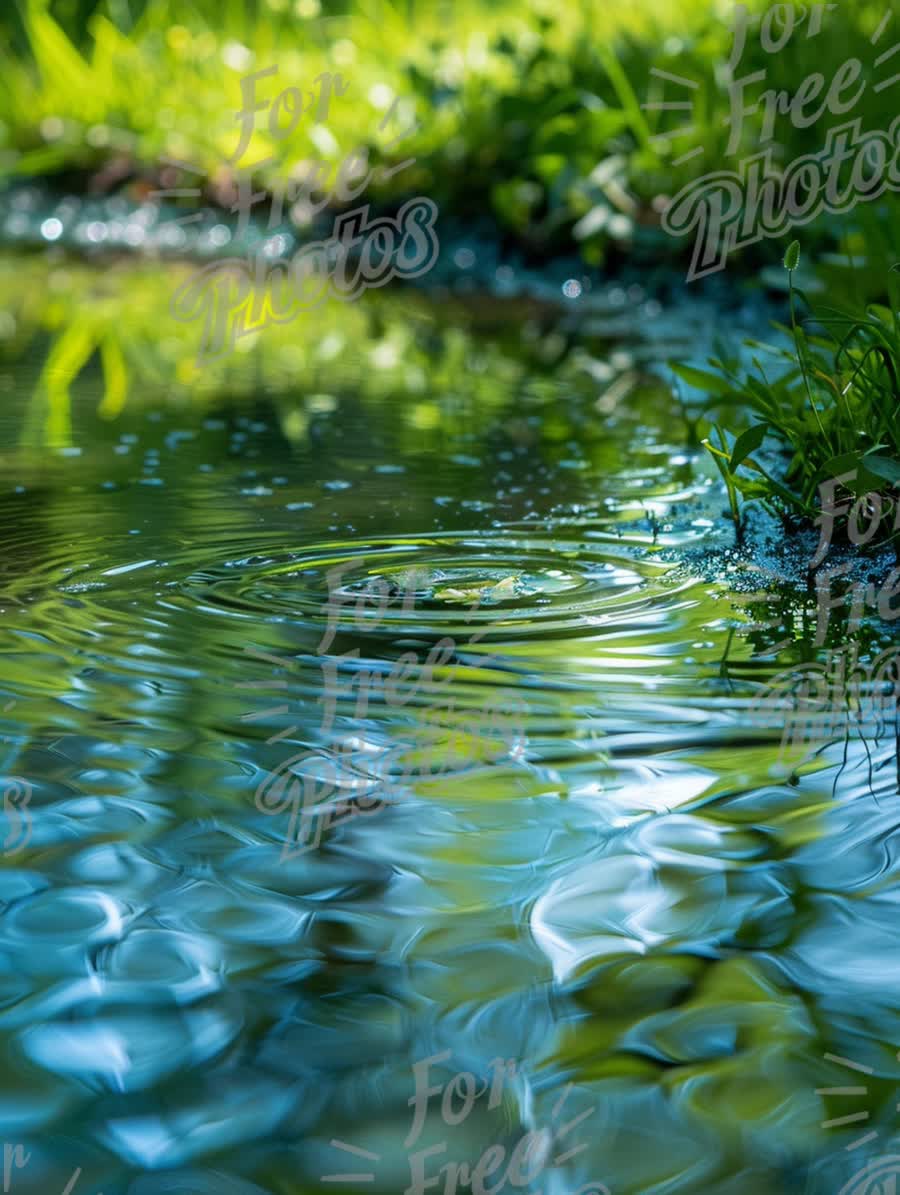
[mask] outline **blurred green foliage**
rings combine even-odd
[[[173,289],[191,272],[188,265],[122,262],[100,271],[92,264],[10,254],[0,257],[0,389],[19,392],[9,401],[24,414],[16,436],[23,448],[64,447],[82,442],[77,413],[96,410],[102,419],[116,419],[127,402],[214,405],[230,399],[250,402],[264,393],[281,396],[282,430],[289,440],[302,440],[317,410],[330,410],[341,402],[399,405],[409,447],[431,445],[438,454],[446,437],[465,429],[478,439],[510,403],[525,407],[565,392],[582,405],[595,398],[597,385],[589,373],[590,356],[557,330],[558,316],[543,314],[533,302],[509,300],[480,317],[477,308],[448,300],[440,304],[413,291],[368,293],[364,302],[346,303],[330,298],[313,315],[244,334],[225,357],[198,360],[198,328],[173,319],[169,311]],[[560,455],[578,430],[558,402],[555,418],[547,418],[542,429]],[[618,378],[614,392],[623,397],[640,382],[633,368]],[[602,433],[601,416],[593,434],[611,461],[616,457]]]
[[[237,144],[241,76],[275,65],[278,76],[260,83],[260,94],[272,102],[283,87],[307,85],[324,71],[338,72],[351,84],[345,96],[334,98],[326,123],[304,118],[285,138],[271,136],[263,110],[247,161],[272,160],[254,173],[254,184],[272,190],[314,158],[335,163],[359,144],[370,147],[377,161],[416,163],[370,189],[373,201],[395,202],[401,194],[426,193],[456,215],[489,214],[514,237],[544,252],[578,241],[588,261],[598,265],[609,245],[641,240],[665,253],[674,246],[657,228],[665,198],[712,169],[734,169],[739,155],[727,154],[729,102],[723,72],[732,48],[733,7],[679,0],[661,7],[652,0],[553,4],[548,1],[352,0],[337,5],[319,0],[19,0],[2,18],[8,35],[0,59],[5,85],[0,97],[0,176],[114,169],[123,177],[153,176],[166,156],[190,164],[177,186],[205,185],[207,198],[220,199],[234,182],[227,161]],[[812,72],[822,73],[826,88],[847,58],[859,57],[865,88],[852,112],[866,130],[885,126],[891,92],[873,90],[890,65],[878,67],[871,39],[886,13],[882,3],[863,0],[825,13],[821,32],[810,35],[811,10],[779,52],[767,53],[751,27],[738,73],[766,71],[765,86],[794,93]],[[821,148],[828,128],[847,119],[827,112],[805,129],[779,116],[771,149],[776,165]],[[765,112],[762,104],[742,122],[739,154],[756,152]],[[687,102],[690,112],[647,109],[645,104]],[[696,84],[691,89],[651,73],[652,67]],[[755,0],[749,7],[758,15],[767,6]]]

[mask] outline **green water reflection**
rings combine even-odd
[[[454,1160],[473,1168],[492,1144],[506,1152],[484,1183],[495,1191],[653,1193],[835,1192],[870,1159],[889,1151],[897,1098],[896,787],[891,742],[827,746],[789,777],[780,760],[781,729],[750,716],[763,685],[797,653],[769,654],[734,591],[739,561],[711,578],[680,558],[699,544],[729,545],[709,467],[686,448],[682,417],[643,366],[658,350],[638,317],[632,335],[576,334],[540,308],[386,294],[273,336],[196,377],[188,344],[164,325],[165,288],[150,270],[117,277],[11,259],[3,265],[2,474],[0,481],[0,765],[30,787],[30,836],[3,856],[0,1027],[7,1065],[0,1100],[4,1137],[33,1153],[14,1190],[59,1191],[80,1165],[79,1191],[297,1193],[369,1190],[397,1194],[414,1183],[417,1150],[447,1144],[422,1162],[429,1178]],[[487,1084],[467,1115],[443,1124],[438,1093],[411,1145],[416,1062],[437,1056],[426,1077],[437,1088],[462,1071]],[[526,1132],[560,1132],[529,1184],[509,1159]],[[300,833],[304,793],[320,803]],[[867,1123],[822,1124],[865,1110]],[[488,1108],[490,1080],[500,1072],[499,1100]],[[871,1069],[862,1078],[826,1053]]]

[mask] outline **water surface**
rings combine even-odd
[[[369,338],[296,350],[293,379],[245,353],[196,400],[149,365],[114,418],[102,417],[96,364],[60,399],[46,350],[55,317],[23,313],[20,296],[8,302],[16,337],[3,362],[0,596],[0,768],[30,794],[28,832],[8,800],[0,901],[3,1138],[32,1152],[15,1191],[61,1192],[78,1166],[77,1193],[402,1191],[454,1160],[473,1168],[489,1145],[504,1146],[504,1168],[523,1134],[556,1128],[549,1159],[489,1172],[494,1191],[754,1194],[834,1191],[889,1145],[896,1114],[896,782],[891,739],[826,747],[802,766],[780,756],[782,726],[753,718],[751,708],[778,669],[816,655],[807,638],[777,655],[746,630],[752,616],[734,594],[746,574],[711,475],[665,390],[642,370],[654,335],[588,328],[579,338],[508,306],[480,328],[472,307],[385,296],[366,309]],[[483,1088],[467,1117],[460,1079],[442,1123],[439,1092],[411,1145],[416,1062],[436,1088],[469,1071]],[[701,543],[721,552],[712,570],[687,563]],[[862,1109],[869,1120],[821,1128]]]

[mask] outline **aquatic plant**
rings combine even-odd
[[[752,349],[766,350],[776,363],[768,372],[756,355],[753,360],[758,376],[741,374],[735,361],[710,360],[716,374],[675,364],[676,375],[710,393],[704,411],[725,410],[736,425],[742,412],[750,412],[757,420],[734,438],[717,422],[704,441],[726,484],[732,518],[740,533],[743,502],[758,501],[779,514],[809,520],[817,517],[822,494],[831,501],[843,491],[850,499],[836,530],[861,543],[849,520],[864,512],[871,526],[877,515],[879,523],[867,541],[878,544],[897,537],[891,520],[881,518],[884,506],[894,506],[894,491],[900,480],[900,427],[897,420],[900,386],[900,287],[894,266],[887,276],[890,305],[870,304],[861,309],[838,310],[827,306],[799,320],[794,273],[799,265],[800,243],[793,241],[783,260],[788,274],[792,349],[747,342]]]

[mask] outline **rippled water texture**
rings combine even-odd
[[[743,1195],[835,1192],[888,1148],[897,1113],[897,797],[890,743],[832,745],[794,773],[779,762],[781,727],[749,716],[763,686],[790,657],[753,656],[726,562],[711,580],[679,562],[677,549],[730,542],[706,464],[684,451],[684,427],[659,388],[635,382],[628,393],[511,376],[486,414],[466,405],[473,334],[463,331],[455,393],[435,380],[432,410],[384,390],[374,402],[357,401],[352,383],[331,395],[326,373],[294,391],[196,406],[133,397],[117,419],[100,421],[85,398],[68,449],[17,447],[30,403],[27,362],[4,374],[0,582],[0,759],[7,791],[0,890],[2,1138],[31,1152],[12,1190],[56,1195],[79,1167],[75,1195],[455,1190],[439,1166],[487,1157],[483,1190]],[[348,351],[341,368],[364,391],[370,366]],[[441,1118],[441,1088],[462,1071],[477,1076],[478,1098],[458,1079]],[[416,1081],[434,1088],[416,1132]]]

